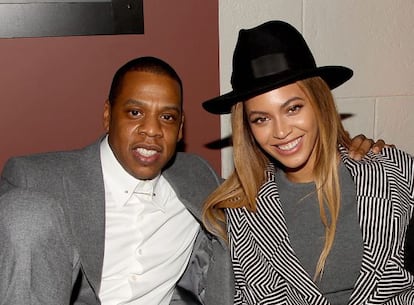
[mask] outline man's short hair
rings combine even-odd
[[[144,57],[141,57],[131,60],[118,69],[113,78],[108,98],[110,104],[113,105],[117,97],[122,86],[122,82],[124,77],[127,72],[136,71],[148,72],[156,74],[168,76],[174,80],[178,83],[180,88],[181,102],[182,104],[183,94],[182,81],[177,73],[169,64],[162,60],[155,57],[148,56]]]

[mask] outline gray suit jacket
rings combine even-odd
[[[103,179],[100,161],[100,146],[99,141],[81,150],[40,154],[10,159],[5,165],[0,182],[0,231],[9,232],[29,231],[23,234],[0,233],[0,269],[9,271],[0,278],[0,299],[10,305],[25,304],[100,304],[97,296],[100,288],[104,248],[105,216],[105,200]],[[228,252],[226,246],[204,231],[200,229],[189,265],[177,286],[171,304],[233,304],[233,280]],[[178,152],[175,158],[162,174],[170,182],[177,195],[191,213],[200,221],[202,203],[206,196],[218,186],[221,181],[206,161],[195,155]],[[50,256],[34,265],[38,258],[33,249],[18,250],[13,236],[26,236],[38,231],[39,223],[49,222],[49,218],[55,219],[60,229],[53,229],[61,238],[50,238],[59,244],[59,253],[54,254],[55,249],[47,244],[43,249],[39,246],[39,256],[46,252]],[[42,218],[38,214],[40,204],[48,214],[53,210],[58,211],[52,215]],[[19,228],[10,219],[19,219],[27,225]],[[52,264],[54,255],[60,258],[61,263]],[[19,260],[19,253],[32,253]],[[16,200],[25,201],[23,205],[17,205]],[[26,220],[21,218],[30,211]],[[67,261],[73,267],[68,269]],[[42,275],[42,281],[35,278]],[[34,244],[31,240],[25,244]]]

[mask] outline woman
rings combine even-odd
[[[394,148],[386,148],[378,155],[371,153],[362,161],[354,161],[346,154],[351,140],[342,125],[331,91],[351,78],[353,70],[340,66],[317,67],[311,52],[301,34],[289,24],[279,21],[271,21],[249,30],[241,30],[234,54],[232,82],[233,91],[203,103],[207,111],[218,114],[232,112],[232,122],[234,158],[234,172],[206,201],[204,209],[204,222],[210,231],[228,241],[234,271],[235,285],[235,304],[414,304],[414,278],[404,267],[404,239],[414,204],[414,157]]]

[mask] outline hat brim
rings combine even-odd
[[[249,84],[249,88],[239,90],[235,90],[206,101],[202,105],[205,110],[214,114],[226,114],[231,112],[231,109],[234,104],[264,93],[304,79],[316,76],[320,76],[327,84],[331,90],[341,85],[351,78],[353,74],[352,70],[346,67],[340,66],[325,66],[310,70],[301,71],[294,73],[290,72],[282,77],[280,74],[264,77],[258,80],[253,84]]]

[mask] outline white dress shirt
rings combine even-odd
[[[152,180],[138,180],[125,171],[115,157],[109,145],[106,137],[101,144],[101,158],[105,188],[106,208],[106,215],[105,248],[101,286],[99,296],[103,305],[134,304],[134,305],[169,304],[176,283],[186,268],[199,227],[198,223],[181,202],[166,179],[161,175]]]

